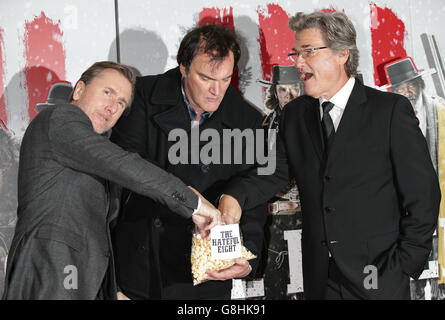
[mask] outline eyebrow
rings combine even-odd
[[[125,103],[126,107],[128,104],[128,103],[124,97],[119,97],[118,100]],[[116,89],[115,91],[112,87],[106,87],[106,89],[108,89],[115,95],[117,95]]]
[[[301,48],[302,49],[315,47],[313,45],[309,44],[304,44],[306,45],[302,45]],[[294,48],[291,49],[295,52],[296,52],[298,51]]]
[[[199,72],[197,72],[199,76],[200,75],[201,77],[205,77],[212,80],[218,80],[216,79],[215,79],[209,76]],[[233,73],[228,76],[223,78],[223,79],[227,79],[232,77],[233,75]]]

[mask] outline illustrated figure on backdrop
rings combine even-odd
[[[109,223],[117,214],[118,209],[119,185],[150,197],[166,205],[184,218],[192,218],[201,231],[214,226],[219,218],[219,212],[204,199],[200,198],[177,178],[143,159],[138,155],[127,152],[109,141],[107,134],[122,114],[131,104],[135,79],[134,75],[129,67],[114,62],[104,61],[95,63],[82,74],[73,91],[68,103],[62,103],[45,107],[30,123],[22,140],[19,166],[17,223],[8,258],[3,299],[116,299],[117,290],[114,275],[114,267],[110,236]]]
[[[223,138],[217,146],[221,149],[219,162],[203,163],[201,159],[195,164],[189,162],[172,164],[169,159],[169,150],[177,141],[169,141],[169,134],[174,130],[183,129],[189,142],[186,148],[190,153],[192,144],[199,143],[191,139],[193,130],[215,129],[222,138],[224,130],[261,129],[262,117],[259,111],[247,104],[230,84],[233,73],[241,54],[237,36],[228,28],[216,25],[205,25],[190,30],[181,41],[177,56],[178,67],[161,74],[137,78],[135,98],[130,114],[120,120],[113,131],[111,139],[126,150],[139,153],[142,157],[179,177],[202,193],[208,199],[217,202],[221,195],[222,187],[236,176],[256,167],[244,160],[239,164],[235,164],[233,157],[236,151],[233,139],[230,144],[232,158],[230,163],[223,162]],[[193,226],[166,207],[155,203],[147,197],[132,193],[123,198],[123,211],[114,231],[113,242],[116,254],[118,283],[124,294],[133,299],[231,299],[232,278],[241,278],[255,273],[257,260],[237,259],[236,265],[220,271],[207,272],[209,281],[193,287],[190,256]],[[240,222],[241,211],[232,217],[233,208],[224,207],[225,199],[231,196],[222,196],[219,207],[226,223],[239,223],[245,246],[258,257],[261,249],[265,219],[265,198],[252,210],[244,211]],[[199,146],[199,154],[205,144],[204,140]],[[246,149],[246,140],[242,145],[243,155]]]
[[[6,260],[13,235],[16,221],[17,201],[17,185],[18,157],[19,145],[12,134],[0,125],[0,295],[3,291],[5,271],[6,271]]]
[[[72,84],[67,81],[60,81],[55,83],[51,86],[49,91],[48,96],[46,103],[40,103],[36,104],[36,107],[39,112],[43,110],[46,106],[50,106],[59,104],[70,103],[69,99],[73,90]]]
[[[283,110],[277,147],[277,169],[274,175],[241,177],[223,191],[233,196],[244,210],[256,205],[264,194],[287,182],[283,177],[287,174],[296,179],[304,216],[302,230],[302,248],[304,295],[306,299],[410,299],[409,278],[418,279],[431,251],[432,236],[436,226],[441,196],[438,181],[429,155],[427,143],[420,130],[409,100],[402,96],[373,89],[363,85],[357,78],[358,54],[355,27],[343,12],[316,12],[308,14],[300,12],[289,20],[289,26],[295,33],[295,44],[289,56],[294,60],[306,93],[289,103]],[[258,192],[246,194],[245,190]]]
[[[439,176],[439,181],[443,181],[438,173],[443,170],[442,165],[445,156],[443,152],[439,152],[439,146],[445,138],[445,118],[445,101],[442,97],[428,95],[425,91],[425,83],[423,77],[430,71],[419,71],[410,57],[406,57],[397,60],[385,65],[385,70],[392,92],[403,95],[409,99],[414,110],[415,114],[419,121],[419,126],[427,141],[429,151],[433,165]],[[429,266],[427,265],[425,270],[420,277],[420,279],[411,283],[413,300],[425,299],[425,290],[428,285],[431,291],[429,293],[432,299],[445,299],[445,289],[443,284],[438,284],[437,274],[433,275],[429,274]],[[429,258],[430,261],[438,261],[439,255],[443,258],[439,252],[443,252],[444,248],[440,245],[439,232],[438,227],[433,237],[433,248]],[[440,217],[445,217],[445,212],[442,214],[445,209],[441,207],[440,212]]]
[[[263,249],[263,260],[262,264],[264,269],[260,270],[263,274],[266,299],[289,299],[296,296],[287,294],[287,284],[290,283],[288,252],[287,242],[284,238],[284,230],[291,230],[301,229],[302,220],[300,200],[295,180],[291,180],[286,187],[269,200],[267,214],[267,220],[265,228],[265,245]],[[258,82],[264,86],[268,86],[268,94],[265,104],[268,109],[272,111],[264,118],[263,127],[267,131],[266,142],[268,150],[272,150],[273,145],[276,144],[276,136],[279,131],[279,124],[284,106],[296,98],[304,93],[304,89],[303,84],[294,65],[276,65],[273,66],[272,81],[259,80]]]

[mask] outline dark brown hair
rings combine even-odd
[[[221,61],[228,56],[230,51],[232,51],[234,58],[234,69],[237,65],[241,54],[238,38],[234,31],[226,27],[214,24],[209,24],[203,26],[192,28],[185,36],[181,42],[177,55],[177,61],[179,65],[183,65],[186,69],[188,71],[194,57],[199,53],[204,53],[209,55],[213,58],[210,60],[216,62]]]

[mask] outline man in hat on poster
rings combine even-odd
[[[44,103],[40,103],[36,104],[36,107],[39,112],[44,108],[48,106],[56,105],[58,104],[69,103],[69,99],[72,92],[73,88],[70,82],[66,81],[60,81],[53,84],[52,85],[49,91],[47,101]]]
[[[445,133],[445,100],[439,97],[427,95],[425,91],[425,83],[422,77],[429,74],[432,74],[435,70],[419,71],[410,57],[405,57],[392,62],[385,65],[385,72],[392,92],[403,95],[408,98],[419,121],[419,126],[427,141],[428,147],[434,168],[438,172],[442,172],[441,164],[445,157],[440,151],[440,141],[444,141]],[[445,291],[442,285],[438,285],[445,283],[444,273],[439,273],[439,278],[436,270],[426,265],[426,268],[418,281],[411,281],[412,292],[411,294],[413,299],[445,299]],[[439,259],[439,269],[444,266],[443,232],[439,226],[439,240],[437,230],[433,238],[433,248],[429,260],[436,261]],[[439,214],[440,218],[445,218],[445,208],[441,206]],[[439,175],[439,180],[441,185],[445,178]],[[428,287],[432,288],[429,290],[425,289]]]
[[[294,178],[283,190],[275,195],[268,203],[268,216],[265,228],[265,247],[263,251],[263,270],[261,270],[264,281],[265,293],[266,299],[289,299],[296,298],[288,294],[287,285],[290,281],[289,258],[284,255],[288,253],[288,247],[287,242],[284,238],[284,230],[292,230],[301,229],[302,222],[300,201],[297,187]],[[265,117],[262,128],[267,129],[266,141],[267,149],[272,150],[273,146],[276,142],[276,137],[278,133],[282,110],[286,104],[293,100],[304,93],[304,87],[301,81],[295,66],[289,65],[273,65],[272,81],[257,80],[263,86],[268,87],[268,94],[265,104],[266,108],[272,111]]]

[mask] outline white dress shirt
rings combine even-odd
[[[320,118],[321,120],[323,115],[322,102],[329,101],[334,104],[334,107],[330,110],[329,114],[333,122],[334,130],[337,131],[339,125],[346,106],[354,86],[355,82],[355,78],[351,77],[341,89],[329,100],[323,98],[319,98],[320,106]]]

